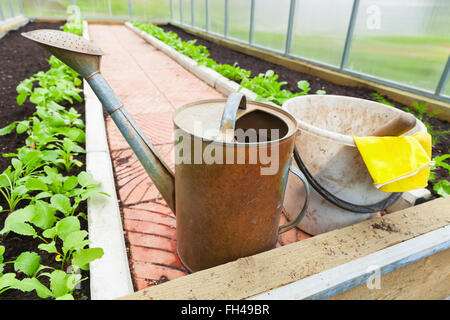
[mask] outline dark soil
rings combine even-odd
[[[0,60],[2,64],[0,71],[0,129],[14,121],[28,119],[35,111],[35,105],[27,100],[22,106],[18,106],[16,102],[17,93],[16,86],[23,80],[40,71],[44,71],[50,68],[47,60],[51,55],[33,42],[22,37],[19,33],[40,29],[58,29],[63,23],[36,23],[32,22],[16,31],[10,31],[0,42]],[[0,244],[5,246],[6,250],[4,255],[5,261],[12,261],[24,251],[30,251],[37,252],[41,258],[41,264],[59,269],[62,262],[57,262],[54,255],[37,249],[42,240],[10,233],[4,237],[0,237]],[[25,145],[26,134],[19,135],[14,132],[6,136],[0,137],[0,154],[10,153]],[[0,295],[0,300],[31,300],[40,299],[34,291],[26,293],[16,290],[9,290]],[[75,298],[85,299],[90,297],[89,279],[81,283],[81,289],[75,292]],[[0,172],[4,171],[10,164],[11,158],[0,157]],[[84,122],[85,118],[84,103],[76,102],[73,106],[81,114]],[[84,201],[80,206],[76,213],[82,212],[87,213],[87,205]],[[7,213],[0,213],[0,230],[4,225],[4,221],[7,217]],[[74,168],[70,174],[76,175],[81,171],[85,170],[85,166],[78,168]],[[15,272],[12,264],[7,264],[3,272]],[[7,207],[4,197],[0,195],[0,206]],[[81,219],[82,229],[87,230],[87,221]],[[28,203],[24,201],[18,204],[17,209],[25,207]],[[89,277],[89,271],[82,271],[82,278]],[[48,287],[47,276],[39,279]],[[77,158],[85,164],[84,155]],[[18,273],[17,278],[24,277]]]
[[[169,24],[160,26],[166,31],[171,31],[177,33],[180,38],[185,41],[193,40],[197,40],[197,44],[205,46],[210,51],[210,57],[219,63],[232,65],[237,61],[239,66],[252,72],[252,76],[256,76],[260,73],[264,73],[268,70],[272,70],[279,75],[278,81],[285,81],[288,83],[282,88],[295,92],[301,91],[297,87],[297,82],[301,80],[306,80],[310,83],[311,93],[320,90],[325,90],[327,94],[340,95],[354,97],[376,101],[372,95],[377,92],[363,87],[353,87],[338,85],[314,76],[300,72],[291,70],[282,66],[245,54],[230,49],[190,34],[179,28]],[[432,152],[433,157],[439,156],[450,152],[450,135],[448,134],[440,137],[438,142],[433,145]],[[423,122],[429,123],[437,131],[450,130],[450,124],[446,121],[424,115]],[[435,181],[444,180],[450,180],[448,173],[445,168],[440,168],[434,171],[436,177]],[[386,100],[394,104],[396,108],[403,109],[408,106],[386,98]],[[432,181],[427,188],[436,196],[432,188]],[[419,114],[415,113],[416,117]]]

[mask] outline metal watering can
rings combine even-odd
[[[176,215],[177,251],[181,261],[189,271],[197,271],[275,248],[278,235],[298,225],[307,210],[309,187],[305,176],[291,164],[295,136],[299,133],[297,120],[288,112],[266,104],[255,102],[247,103],[244,94],[233,93],[228,99],[203,100],[186,105],[176,111],[173,118],[175,130],[175,175],[170,169],[130,116],[99,71],[100,59],[104,52],[83,38],[63,31],[48,30],[35,30],[21,35],[38,43],[85,78],[125,138],[169,206]],[[303,207],[296,218],[282,226],[279,225],[287,179],[290,171],[305,183],[306,196]],[[266,163],[269,157],[277,163],[271,163],[273,173],[263,174],[264,169],[270,169]],[[255,131],[255,135],[247,135],[248,129]],[[245,134],[237,135],[238,129]]]

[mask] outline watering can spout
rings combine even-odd
[[[105,109],[111,117],[118,127],[122,134],[171,209],[175,213],[175,178],[173,173],[167,165],[161,158],[153,146],[148,140],[124,108],[121,102],[103,77],[100,72],[100,59],[103,54],[102,50],[97,47],[87,40],[83,38],[66,32],[53,30],[37,30],[21,34],[23,36],[36,42],[85,78],[100,101]]]

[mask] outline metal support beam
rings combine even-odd
[[[347,32],[345,44],[343,53],[340,66],[340,69],[344,69],[346,65],[348,57],[350,47],[352,39],[358,11],[359,5],[360,0],[354,0],[350,19]]]
[[[225,4],[224,13],[224,36],[227,37],[228,33],[228,21],[229,13],[228,15],[229,9],[229,1],[227,0],[225,0],[224,6]]]
[[[249,44],[251,44],[253,43],[253,39],[254,21],[254,14],[255,4],[255,0],[251,0],[250,17],[249,35]]]
[[[446,85],[450,75],[450,54],[445,65],[443,72],[441,76],[435,92],[436,95],[441,95]]]
[[[2,4],[0,1],[0,16],[1,20],[5,20],[5,17]]]
[[[23,5],[21,0],[17,0],[20,12],[22,15],[24,14]]]
[[[132,19],[133,17],[132,2],[132,0],[128,0],[128,6],[129,18]]]
[[[285,55],[289,54],[291,46],[293,28],[295,15],[296,5],[296,0],[291,0],[290,3],[289,13],[289,17],[287,31],[285,47]]]
[[[12,0],[8,0],[8,2],[11,14],[11,17],[14,17],[15,15],[14,8],[12,2]]]

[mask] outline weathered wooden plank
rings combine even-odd
[[[120,299],[241,299],[250,297],[304,278],[350,261],[367,255],[404,241],[443,227],[450,224],[450,197],[435,200],[378,218],[362,222],[358,224],[323,234],[295,243],[199,272],[139,291],[131,295],[126,296]]]
[[[438,253],[382,276],[380,289],[370,289],[364,284],[330,298],[336,300],[398,300],[420,300],[443,299],[450,295],[450,249]]]
[[[450,226],[435,230],[376,252],[363,257],[324,271],[303,279],[250,298],[254,300],[268,299],[283,300],[318,299],[326,299],[342,293],[361,285],[367,284],[372,288],[381,288],[381,276],[388,274],[411,264],[450,248]],[[421,274],[415,276],[421,277]]]

